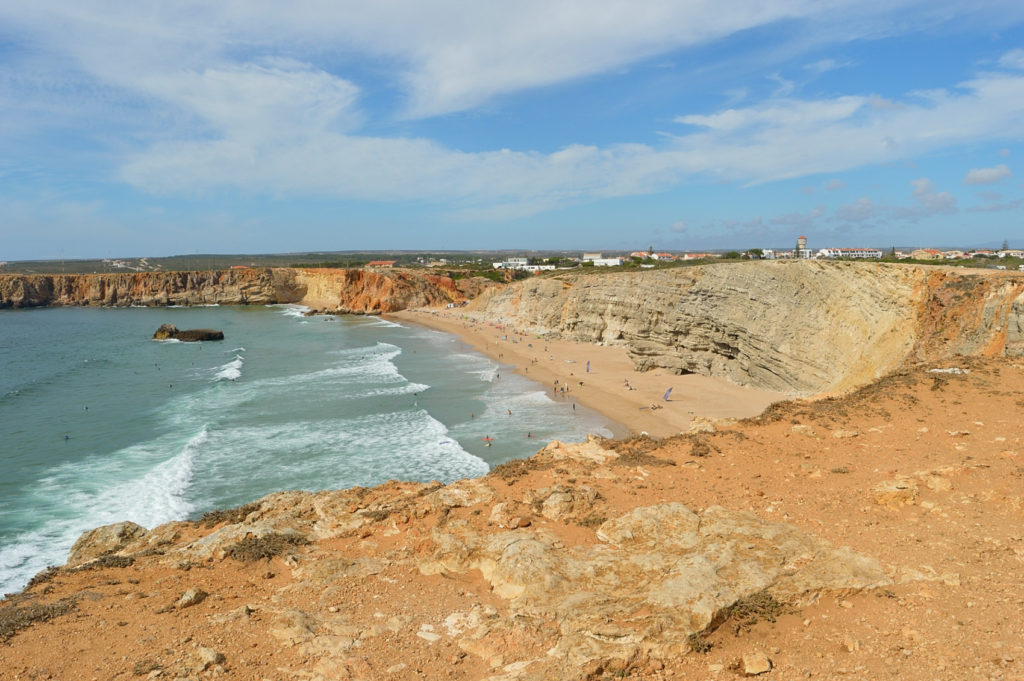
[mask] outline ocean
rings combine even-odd
[[[32,576],[49,565],[63,563],[73,542],[84,530],[128,519],[148,528],[173,520],[194,518],[208,510],[238,506],[277,490],[314,490],[376,485],[390,479],[445,482],[481,475],[500,462],[530,455],[549,440],[582,441],[588,433],[610,434],[603,416],[566,401],[552,401],[543,387],[476,352],[449,334],[374,317],[306,316],[300,306],[178,308],[58,308],[0,311],[0,594],[19,591]],[[161,323],[224,330],[225,341],[198,343],[150,340]]]

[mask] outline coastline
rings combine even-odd
[[[515,372],[544,385],[553,399],[574,401],[601,414],[610,420],[615,438],[644,433],[659,438],[685,432],[696,417],[719,418],[742,418],[756,416],[773,403],[789,398],[782,394],[733,384],[725,380],[693,374],[678,375],[662,370],[637,372],[624,347],[595,345],[565,340],[542,339],[522,333],[462,309],[415,308],[390,313],[385,317],[422,325],[452,334],[476,350],[501,363],[512,366]],[[668,401],[662,398],[670,387],[673,391]]]

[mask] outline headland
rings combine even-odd
[[[402,314],[458,333],[551,387],[569,380],[572,395],[617,391],[622,371],[661,380],[682,371],[787,395],[758,416],[733,422],[698,420],[673,437],[547,445],[534,457],[501,465],[482,478],[442,485],[393,482],[370,489],[276,493],[242,507],[152,529],[120,523],[83,535],[65,567],[48,571],[0,607],[5,666],[15,678],[70,677],[373,679],[449,678],[466,680],[768,678],[1011,678],[1024,674],[1024,650],[1018,634],[1022,548],[1018,517],[1024,505],[1024,429],[1019,420],[1024,383],[1024,277],[1009,273],[973,274],[874,264],[760,263],[684,272],[542,277],[487,292],[445,316],[421,311]]]

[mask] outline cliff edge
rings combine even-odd
[[[907,368],[839,399],[776,404],[762,417],[733,424],[702,423],[694,432],[665,440],[551,444],[529,460],[508,462],[482,478],[449,484],[393,482],[371,489],[275,493],[243,507],[149,529],[127,522],[87,532],[76,544],[67,566],[40,573],[23,592],[0,602],[0,647],[6,678],[131,678],[349,681],[439,679],[503,681],[582,681],[763,678],[1012,679],[1024,674],[1024,648],[1011,623],[1019,621],[1024,434],[1017,414],[1024,385],[1024,366],[998,358],[975,358],[950,366]]]
[[[465,300],[466,292],[475,293],[481,285],[471,281],[456,283],[449,277],[408,270],[241,268],[232,270],[68,275],[0,275],[0,309],[51,306],[109,306],[228,305],[296,303],[331,312],[366,314],[379,314],[413,306],[436,305]]]
[[[796,396],[841,392],[871,382],[910,360],[933,360],[959,355],[1014,356],[1024,355],[1024,274],[872,263],[763,261],[633,273],[571,274],[529,280],[486,292],[469,305],[469,311],[532,333],[550,334],[580,342],[625,345],[638,370],[661,368],[677,373],[699,373]]]

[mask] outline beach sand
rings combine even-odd
[[[686,431],[694,417],[741,418],[757,415],[772,403],[788,398],[779,393],[735,385],[725,380],[692,374],[678,375],[659,369],[643,372],[636,371],[624,347],[596,345],[563,340],[549,340],[515,332],[476,313],[458,309],[421,308],[389,314],[389,318],[420,324],[455,335],[478,351],[501,363],[513,366],[516,372],[546,386],[552,399],[577,402],[598,412],[614,422],[612,429],[616,437],[644,433],[654,437],[666,437]],[[667,401],[662,398],[670,387],[673,391]]]

